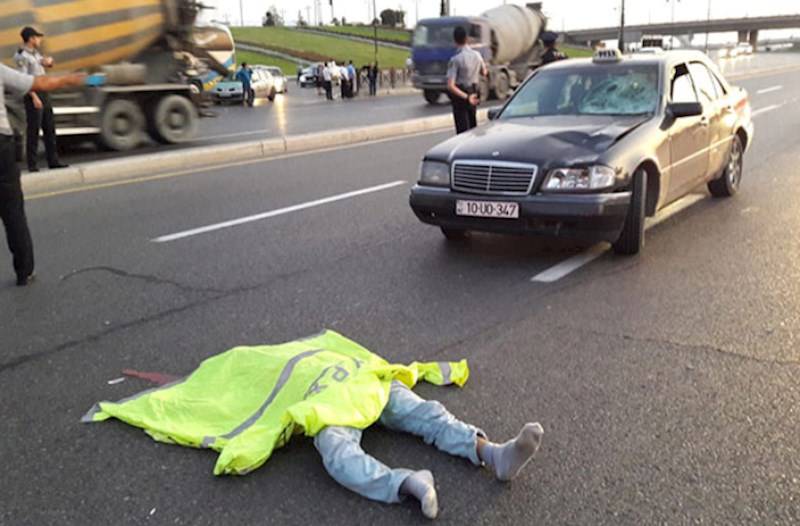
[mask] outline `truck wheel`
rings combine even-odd
[[[100,131],[100,140],[103,146],[113,151],[126,151],[136,148],[141,143],[145,126],[145,117],[141,108],[135,102],[124,99],[113,99],[106,104],[102,111]]]
[[[717,198],[726,197],[730,197],[736,194],[739,190],[743,168],[743,150],[741,138],[737,135],[735,135],[732,142],[728,163],[723,173],[720,178],[713,180],[708,183],[708,188],[712,196]]]
[[[501,72],[497,75],[495,85],[494,94],[497,100],[502,101],[506,100],[508,98],[510,91],[510,82],[508,74],[505,72]]]
[[[481,101],[484,102],[490,100],[491,90],[488,82],[485,78],[481,79],[479,87],[479,96]]]
[[[639,253],[644,246],[645,233],[644,229],[645,223],[646,194],[647,182],[647,172],[642,169],[638,169],[634,174],[632,184],[632,191],[631,200],[624,226],[619,238],[613,244],[614,251],[618,254],[623,255],[635,255]]]
[[[424,90],[424,97],[428,104],[434,105],[438,103],[440,99],[441,92],[433,90]]]
[[[151,137],[159,142],[169,144],[184,142],[193,138],[196,134],[198,123],[198,111],[191,101],[181,95],[169,95],[159,100],[151,114],[148,124]]]

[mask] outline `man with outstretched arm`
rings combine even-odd
[[[9,249],[12,253],[14,269],[16,273],[18,286],[26,286],[34,279],[34,263],[33,246],[24,209],[24,199],[21,184],[20,172],[16,162],[16,148],[5,105],[5,92],[22,97],[30,92],[43,93],[69,87],[77,87],[84,83],[86,74],[74,74],[59,76],[35,76],[24,74],[0,64],[0,217],[4,226]]]

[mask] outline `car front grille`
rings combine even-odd
[[[538,171],[537,165],[487,161],[457,161],[453,163],[451,186],[453,190],[491,195],[528,195],[531,191]]]

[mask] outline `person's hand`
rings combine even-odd
[[[31,93],[31,97],[33,105],[36,110],[42,110],[43,108],[43,104],[41,100],[36,94],[37,93]]]
[[[85,83],[88,76],[86,73],[71,73],[73,74],[68,74],[64,76],[66,84],[69,86],[83,86]]]
[[[54,61],[52,57],[44,57],[41,61],[42,66],[49,68],[53,67],[54,63]]]
[[[480,100],[477,94],[470,94],[468,98],[468,102],[473,106],[477,106],[480,104]]]

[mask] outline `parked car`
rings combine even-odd
[[[309,67],[303,69],[301,74],[299,83],[301,88],[311,87],[315,87],[317,83],[316,67]]]
[[[593,58],[562,61],[537,69],[501,109],[490,110],[491,123],[450,139],[429,150],[423,159],[419,181],[411,190],[410,206],[422,222],[439,226],[448,240],[465,239],[470,230],[504,233],[541,234],[612,242],[616,253],[633,255],[643,248],[645,218],[704,184],[714,197],[730,197],[739,191],[743,168],[743,154],[752,142],[754,131],[747,91],[730,85],[705,54],[694,51],[675,51],[664,54],[623,56],[616,50],[601,50]]]
[[[219,82],[211,93],[212,100],[218,104],[229,102],[244,103],[245,99],[241,82],[237,80],[234,74]],[[254,98],[266,98],[271,101],[275,99],[276,93],[276,87],[272,75],[267,71],[262,69],[254,68],[251,81],[251,88],[254,92]]]
[[[288,93],[288,82],[281,68],[274,66],[269,66],[259,65],[253,67],[256,69],[261,69],[266,71],[271,74],[274,81],[275,88],[277,93],[285,94]]]

